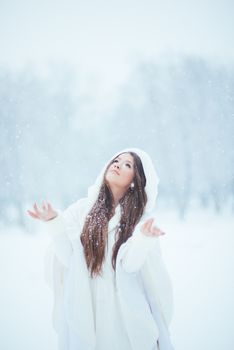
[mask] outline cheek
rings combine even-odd
[[[132,171],[128,171],[126,174],[126,182],[130,183],[130,181],[131,183],[134,177],[134,172]]]

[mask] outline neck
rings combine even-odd
[[[111,186],[111,189],[110,187],[114,201],[114,208],[116,208],[116,207],[119,203],[120,200],[124,195],[126,191],[126,190],[121,189],[116,187]]]

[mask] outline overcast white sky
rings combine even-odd
[[[193,53],[223,62],[234,60],[234,30],[233,26],[234,10],[233,1],[229,0],[170,0],[117,0],[85,0],[81,1],[63,0],[59,1],[47,0],[0,0],[0,63],[15,69],[29,64],[36,64],[43,73],[49,62],[51,64],[66,62],[74,65],[80,73],[84,85],[93,84],[106,90],[111,89],[122,82],[140,59],[152,57],[156,59],[172,53]]]

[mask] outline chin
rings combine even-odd
[[[111,176],[106,176],[105,180],[107,185],[110,187],[114,186],[118,187],[122,187],[122,185],[117,181],[116,180],[116,179]]]

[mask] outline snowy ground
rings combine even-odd
[[[215,216],[211,210],[198,209],[192,211],[184,222],[179,220],[176,213],[160,210],[157,214],[157,223],[167,234],[160,238],[163,255],[173,282],[175,306],[174,315],[171,327],[171,334],[176,350],[234,350],[234,256],[233,252],[234,244],[234,216],[227,210],[220,216]],[[56,350],[56,334],[51,325],[52,293],[44,282],[43,265],[44,253],[49,242],[44,232],[36,231],[36,221],[30,234],[21,232],[20,229],[1,229],[0,240],[0,350]]]

